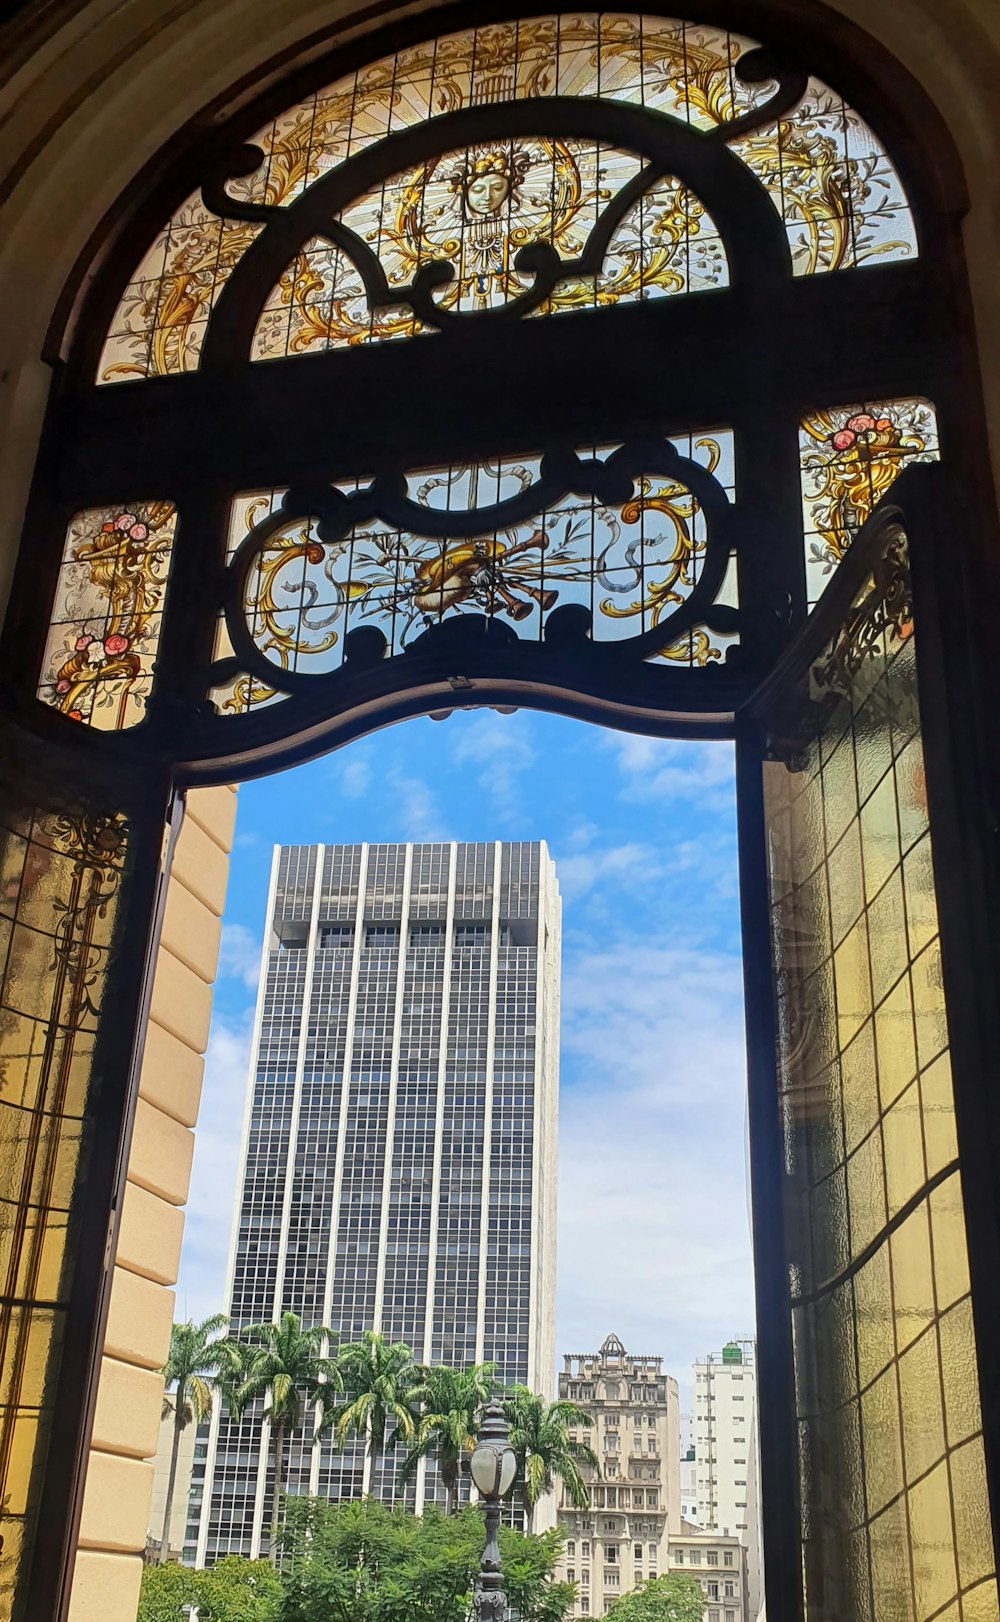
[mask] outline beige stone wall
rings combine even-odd
[[[160,1371],[168,1350],[182,1233],[211,1010],[236,804],[235,791],[225,787],[190,791],[171,871],[140,1083],[140,1089],[87,1478],[70,1615],[72,1622],[134,1622],[150,1509],[163,1387]]]

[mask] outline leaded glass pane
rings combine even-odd
[[[788,708],[800,733],[792,754],[763,764],[779,1027],[779,1074],[786,1143],[786,1243],[791,1270],[796,1388],[800,1427],[806,1622],[832,1622],[845,1616],[920,1622],[946,1614],[996,1616],[997,1594],[984,1466],[960,1165],[957,1147],[922,750],[916,723],[917,672],[905,540],[891,531],[884,555],[860,590],[843,629],[813,665]],[[865,426],[828,428],[834,434],[889,436],[877,418],[893,406],[869,407]],[[879,463],[858,502],[869,501]],[[904,402],[909,423],[920,402]]]
[[[159,642],[162,606],[176,523],[176,508],[165,501],[118,507],[88,509],[75,515],[68,527],[37,696],[71,719],[106,731],[127,729],[143,721]]]
[[[935,408],[930,401],[915,398],[864,402],[815,412],[801,421],[799,433],[806,567],[807,596],[810,607],[819,599],[830,575],[846,553],[859,529],[907,465],[938,460],[939,446]]]
[[[742,82],[737,70],[756,42],[709,25],[627,14],[565,14],[472,29],[399,51],[315,92],[255,132],[260,166],[226,186],[234,208],[286,209],[339,165],[392,135],[460,110],[556,96],[630,103],[675,120],[707,139],[767,100],[773,85]],[[541,136],[498,139],[435,156],[367,190],[335,217],[378,255],[391,290],[406,286],[414,268],[436,259],[454,267],[454,279],[438,297],[443,309],[466,313],[502,305],[530,285],[530,273],[514,264],[520,247],[548,242],[567,260],[579,253],[598,212],[647,161],[614,146]],[[904,258],[917,252],[913,221],[898,175],[872,131],[834,91],[811,79],[796,110],[732,141],[730,148],[762,184],[785,228],[792,272],[801,276]],[[187,370],[198,366],[209,317],[229,274],[264,227],[258,220],[219,219],[196,193],[179,208],[136,268],[121,298],[98,369],[101,382]],[[615,230],[599,274],[560,283],[536,314],[726,286],[728,269],[717,224],[683,182],[651,171],[650,187]],[[415,334],[421,327],[408,305],[372,306],[355,260],[345,243],[315,236],[303,242],[267,298],[254,339],[255,359]]]
[[[228,550],[230,562],[255,533],[261,536],[243,585],[243,617],[255,647],[278,670],[318,676],[341,667],[348,633],[366,625],[383,633],[389,654],[402,652],[430,627],[462,612],[487,615],[516,627],[519,640],[541,639],[550,611],[572,603],[590,613],[594,641],[620,641],[654,629],[695,588],[706,561],[708,538],[707,518],[693,493],[668,475],[640,476],[629,499],[613,504],[573,492],[508,528],[491,528],[458,540],[435,535],[435,516],[490,508],[536,485],[543,473],[541,456],[425,469],[407,476],[407,496],[426,517],[419,530],[398,528],[378,518],[353,527],[338,541],[324,540],[316,518],[281,520],[283,490],[241,494],[232,505]],[[734,496],[733,437],[727,429],[674,438],[668,444],[713,475],[730,500]],[[698,624],[651,655],[691,667],[720,662],[733,636]],[[257,674],[228,675],[211,694],[222,713],[237,713],[275,700],[276,692]],[[239,646],[223,619],[217,636],[216,659],[239,658]],[[716,603],[737,606],[735,564],[731,558]],[[346,496],[364,500],[369,487],[360,482],[339,487]],[[611,452],[607,448],[588,453],[603,461]]]

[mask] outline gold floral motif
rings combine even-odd
[[[119,509],[94,509],[78,514],[69,527],[38,695],[71,719],[109,730],[120,730],[141,721],[159,634],[159,615],[173,541],[175,510],[172,504],[160,502]]]
[[[569,14],[470,30],[402,51],[316,93],[274,120],[254,138],[265,158],[253,175],[227,183],[233,202],[285,207],[327,171],[392,132],[468,106],[557,95],[634,101],[708,131],[736,120],[768,92],[765,86],[742,86],[733,69],[755,42],[708,26],[625,15]],[[807,275],[915,253],[912,225],[900,182],[882,148],[859,118],[824,86],[814,80],[797,111],[769,128],[733,141],[733,150],[763,183],[785,223],[795,273]],[[211,308],[231,271],[263,225],[214,217],[195,196],[182,206],[138,268],[123,297],[101,360],[101,381],[196,368]],[[538,313],[721,285],[726,275],[720,241],[700,205],[674,180],[669,195],[621,230],[598,284],[566,282]],[[400,310],[370,310],[356,269],[327,244],[310,244],[288,265],[262,316],[253,351],[257,357],[408,335],[420,330],[410,314]],[[524,288],[510,263],[520,243],[545,239],[571,254],[575,228],[553,209],[550,221],[514,217],[515,172],[512,165],[499,206],[463,220],[450,253],[437,243],[431,256],[458,259],[456,281],[439,295],[446,309],[502,302]],[[400,285],[408,280],[414,257],[424,256],[422,187],[443,176],[442,159],[410,171],[383,221],[377,213],[374,240]],[[560,187],[583,162],[582,144],[550,142],[550,169]],[[499,149],[483,148],[464,155],[467,165],[494,164]],[[371,211],[382,192],[351,205],[342,218]],[[612,190],[597,176],[580,194],[595,199]],[[695,277],[683,274],[691,245],[702,258]],[[545,145],[517,142],[519,158]],[[499,143],[509,164],[510,143]]]
[[[800,454],[803,490],[807,567],[810,577],[810,596],[817,597],[822,577],[830,574],[845,554],[857,532],[907,464],[935,460],[939,454],[934,406],[923,400],[911,399],[872,403],[819,412],[804,420],[800,428]]]

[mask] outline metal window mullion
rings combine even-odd
[[[305,1049],[307,1043],[324,866],[325,846],[315,847],[312,905],[310,912],[297,1041],[291,1113],[279,1231],[279,1245],[272,1302],[272,1322],[279,1323],[282,1311],[297,1147],[297,1138],[303,1082]],[[259,1556],[263,1525],[270,1432],[270,1423],[262,1419],[251,1545],[251,1559]]]
[[[422,1361],[427,1365],[432,1361],[436,1266],[442,1167],[444,1114],[447,1075],[450,996],[454,958],[454,931],[457,872],[457,843],[452,842],[449,847],[444,959],[440,1019],[434,1138],[425,1301],[425,1316]],[[420,1459],[416,1484],[415,1510],[419,1514],[423,1511],[426,1487],[426,1459]]]
[[[502,845],[497,841],[494,846],[488,997],[485,1094],[483,1128],[483,1143],[480,1182],[480,1218],[476,1332],[474,1362],[483,1362],[485,1340],[487,1249],[488,1244],[491,1164],[491,1141],[493,1110],[496,1012],[497,1006],[499,936],[502,868]]]
[[[241,1170],[241,1179],[234,1204],[226,1278],[225,1297],[231,1316],[243,1198],[247,1177],[250,1128],[257,1089],[259,1054],[268,975],[269,939],[264,939],[251,1040],[249,1075],[245,1101],[238,1164]],[[213,1404],[195,1565],[200,1568],[205,1564],[213,1492],[219,1428],[221,1420],[221,1401]],[[266,909],[267,926],[269,933],[273,927],[281,847],[273,845]]]
[[[405,848],[403,881],[390,1061],[390,1074],[383,1159],[382,1188],[376,1269],[375,1298],[372,1327],[375,1332],[381,1332],[385,1278],[392,1163],[406,967],[413,852],[413,844],[407,844]],[[370,1475],[373,1462],[370,1451],[366,1449],[363,1479],[363,1492],[366,1496],[372,1486]]]
[[[345,1024],[331,1217],[322,1321],[336,1332],[341,1327],[330,1323],[340,1220],[340,1206],[342,1193],[347,1118],[360,971],[360,957],[363,944],[368,861],[370,848],[367,843],[362,845],[358,876],[358,886],[354,925],[354,935],[347,1014]],[[311,1475],[311,1491],[319,1493],[320,1450],[316,1448],[314,1456],[315,1486]]]

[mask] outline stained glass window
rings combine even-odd
[[[176,509],[168,502],[155,502],[86,510],[76,514],[68,527],[38,694],[40,698],[73,720],[104,730],[122,730],[143,720],[159,639],[163,597],[175,530]]]
[[[488,509],[531,491],[544,475],[542,457],[433,468],[409,475],[406,488],[415,519],[409,529],[378,518],[352,525],[338,541],[323,540],[323,526],[314,518],[283,520],[283,489],[239,495],[232,506],[229,545],[230,565],[242,548],[252,548],[252,561],[242,578],[243,617],[255,647],[277,670],[319,675],[341,666],[347,634],[365,625],[383,633],[389,654],[402,652],[430,627],[460,613],[485,614],[512,626],[521,640],[541,639],[550,612],[573,603],[589,612],[594,641],[611,642],[653,631],[699,584],[708,550],[708,522],[700,501],[674,476],[653,474],[635,479],[630,497],[613,503],[573,492],[507,526],[463,524],[470,534],[441,538],[442,519]],[[669,446],[715,479],[722,500],[734,494],[733,437],[727,429],[673,438]],[[702,666],[721,660],[733,635],[698,623],[651,655],[683,665]],[[212,695],[223,712],[236,713],[274,699],[275,693],[258,674],[231,675]],[[730,557],[712,604],[736,605],[735,563]],[[236,642],[224,624],[220,627],[217,658],[239,657]],[[359,484],[342,488],[341,495],[364,504],[371,498],[371,487]],[[607,462],[608,449],[589,454]]]
[[[841,630],[813,665],[789,707],[800,741],[788,760],[764,763],[764,784],[780,1033],[779,1081],[786,1154],[787,1243],[791,1277],[808,1617],[898,1618],[902,1622],[960,1614],[997,1622],[998,1606],[977,1377],[964,1208],[918,700],[916,654],[905,539],[895,530]]]
[[[936,416],[933,404],[920,398],[861,403],[817,412],[802,420],[799,435],[808,600],[811,607],[817,601],[834,569],[845,554],[859,529],[905,467],[913,463],[937,460],[939,452]]]
[[[773,91],[773,83],[743,82],[739,69],[755,41],[708,25],[614,13],[556,15],[468,30],[399,51],[311,94],[253,135],[261,162],[249,175],[227,182],[225,207],[248,217],[222,219],[195,193],[178,209],[137,267],[121,299],[98,368],[102,383],[196,368],[212,309],[231,272],[263,228],[261,209],[275,218],[340,165],[390,136],[457,112],[557,96],[627,103],[675,121],[708,140],[734,126],[730,149],[762,184],[784,226],[793,274],[808,275],[902,258],[917,252],[912,217],[898,176],[877,138],[859,116],[822,82],[809,79],[798,107],[748,133],[736,126]],[[358,257],[373,253],[391,299],[418,268],[437,260],[451,267],[452,279],[434,295],[442,309],[465,313],[506,303],[531,284],[531,269],[516,264],[519,250],[547,242],[569,263],[580,253],[599,212],[629,184],[637,187],[605,250],[603,266],[582,279],[569,272],[536,313],[723,287],[728,269],[717,223],[687,187],[628,150],[591,141],[526,136],[502,137],[440,152],[395,174],[332,212],[331,236],[307,235],[272,288],[253,341],[255,359],[414,334],[420,323],[406,302],[373,304],[363,285]],[[645,167],[650,185],[635,179]]]

